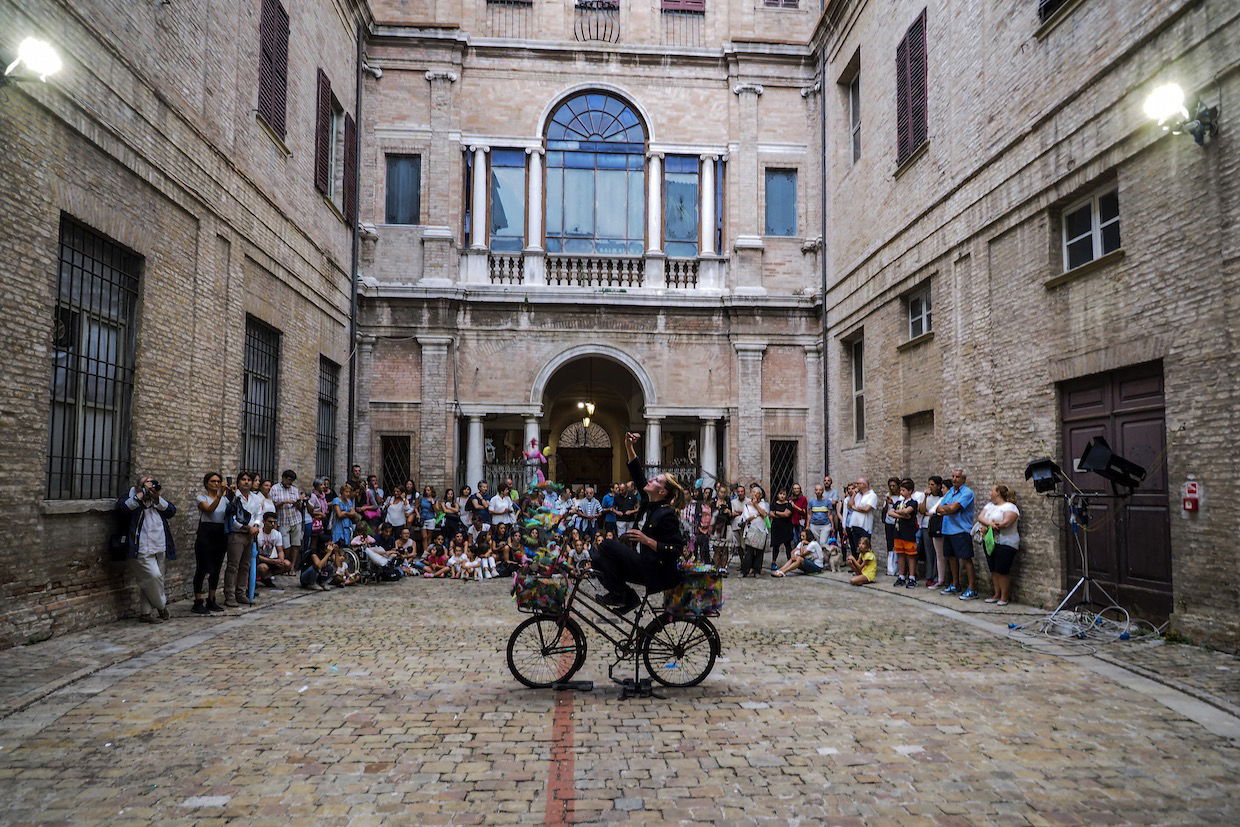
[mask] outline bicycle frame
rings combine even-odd
[[[622,657],[628,654],[636,655],[635,643],[642,629],[640,620],[648,609],[652,618],[656,613],[649,601],[649,594],[644,595],[631,619],[615,612],[604,606],[587,593],[580,591],[581,584],[590,576],[583,574],[576,576],[558,623],[556,632],[563,632],[566,620],[573,615],[611,643]],[[579,609],[577,602],[579,598],[582,602]],[[582,607],[590,613],[582,612]]]

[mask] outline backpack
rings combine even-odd
[[[378,577],[379,581],[390,582],[400,580],[404,575],[398,564],[393,561],[385,565],[379,570]]]
[[[108,549],[110,559],[115,562],[123,561],[129,558],[132,542],[130,534],[131,520],[131,514],[119,499],[114,506],[111,513],[112,524],[110,528],[108,539]]]

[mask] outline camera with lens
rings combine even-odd
[[[151,479],[149,485],[149,489],[154,492],[158,492],[161,490],[161,486],[160,482],[156,479]]]

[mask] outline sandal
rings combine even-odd
[[[776,570],[771,572],[771,576],[776,577],[785,577],[785,573],[780,570]]]

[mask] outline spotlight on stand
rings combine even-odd
[[[1039,493],[1053,492],[1058,486],[1063,471],[1055,462],[1048,458],[1032,460],[1027,466],[1025,472],[1025,479],[1033,481],[1035,491]]]
[[[1117,486],[1135,490],[1146,477],[1145,468],[1114,453],[1104,438],[1097,435],[1088,442],[1078,463],[1079,468],[1084,471],[1090,471],[1110,481]]]

